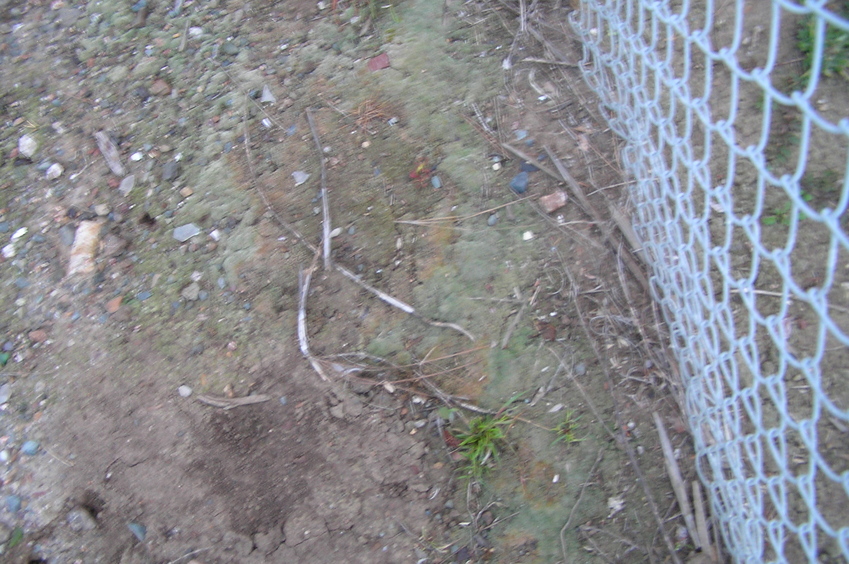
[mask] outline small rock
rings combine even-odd
[[[151,95],[158,96],[168,96],[171,92],[171,87],[165,80],[161,78],[157,78],[150,87],[149,91]]]
[[[67,522],[72,531],[77,532],[91,531],[97,528],[97,523],[93,516],[86,510],[82,508],[76,508],[68,512],[66,519]]]
[[[173,237],[180,242],[184,242],[195,236],[200,233],[200,229],[193,223],[189,223],[175,228],[173,233]]]
[[[197,282],[194,282],[184,288],[181,292],[181,297],[188,301],[197,301],[199,296],[200,286]]]
[[[582,376],[586,374],[587,368],[585,363],[581,362],[575,364],[574,369],[573,369],[576,376]]]
[[[37,441],[29,440],[22,444],[20,451],[23,454],[29,456],[33,456],[37,454],[39,449],[39,444]]]
[[[431,182],[432,186],[436,189],[440,189],[442,187],[442,183],[439,177],[435,175],[431,177]]]
[[[330,232],[330,238],[335,238],[342,234],[342,228],[337,227]]]
[[[28,335],[29,339],[34,343],[41,343],[47,339],[47,332],[41,329],[37,330],[31,331]]]
[[[29,135],[25,134],[19,138],[18,143],[18,152],[23,156],[29,160],[35,153],[37,151],[38,145],[34,138]]]
[[[193,189],[187,186],[183,187],[180,191],[180,195],[185,198],[190,197],[193,193]]]
[[[276,550],[284,540],[283,537],[282,529],[278,527],[274,527],[266,533],[256,533],[253,537],[254,545],[257,551],[264,555],[270,554]]]
[[[22,503],[21,497],[17,495],[7,495],[5,499],[6,505],[7,510],[11,513],[17,513],[21,509]]]
[[[262,103],[268,103],[273,104],[277,102],[276,98],[273,94],[270,89],[267,85],[263,85],[262,91],[262,95],[260,101]]]
[[[539,198],[539,203],[546,212],[547,213],[551,213],[565,206],[567,202],[567,197],[564,191],[558,191]]]
[[[139,301],[144,301],[152,297],[152,292],[148,291],[141,291],[136,295],[136,299]]]
[[[118,296],[113,298],[106,302],[105,307],[106,311],[111,314],[117,312],[123,300],[123,296]]]
[[[487,223],[489,226],[493,226],[497,223],[498,219],[498,214],[492,214],[487,218]]]
[[[236,56],[239,52],[239,48],[231,41],[225,41],[221,47],[221,52],[226,55],[231,56]]]
[[[118,190],[122,195],[127,196],[134,187],[135,180],[135,176],[131,174],[123,179],[120,184]]]
[[[292,173],[292,175],[295,181],[295,186],[299,186],[307,181],[310,176],[311,175],[302,171],[296,171]]]
[[[97,215],[103,217],[107,216],[111,210],[107,204],[98,204],[94,206],[94,210]]]
[[[146,527],[137,523],[131,522],[127,524],[128,528],[132,533],[140,542],[144,542],[146,535]]]
[[[193,391],[192,388],[186,385],[182,385],[177,388],[178,393],[181,397],[186,398],[190,397]]]
[[[335,406],[331,407],[329,411],[332,416],[339,419],[344,419],[345,415],[345,409],[344,404],[340,403]]]
[[[103,239],[102,250],[103,254],[107,256],[112,257],[119,255],[127,248],[129,244],[127,240],[109,232]]]
[[[516,139],[520,141],[524,139],[528,136],[528,132],[529,131],[520,129],[521,130],[516,130],[515,133]]]
[[[370,71],[376,71],[384,69],[390,67],[390,62],[388,54],[384,53],[369,60],[367,65]]]
[[[7,403],[11,395],[11,386],[9,383],[5,383],[0,386],[0,404]]]
[[[47,169],[46,174],[46,178],[49,180],[54,180],[59,178],[63,174],[64,170],[63,166],[58,163],[54,163]]]
[[[120,160],[120,154],[116,146],[104,131],[99,131],[94,134],[99,150],[104,157],[111,171],[117,176],[124,176],[126,172]]]
[[[162,179],[165,181],[169,181],[179,176],[181,168],[178,162],[174,161],[168,161],[163,165],[162,170]]]
[[[510,187],[515,193],[519,194],[523,194],[527,189],[529,180],[529,176],[527,172],[521,172],[512,179],[510,183]]]
[[[536,166],[527,162],[523,161],[520,166],[520,171],[525,172],[535,172],[539,170]]]

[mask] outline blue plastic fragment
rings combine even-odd
[[[519,194],[523,194],[527,190],[529,179],[528,172],[521,172],[512,179],[510,183],[510,187],[515,193]]]

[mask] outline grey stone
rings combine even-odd
[[[75,532],[81,532],[93,530],[97,528],[97,523],[93,516],[86,510],[82,508],[75,508],[67,513],[66,520],[70,528]]]
[[[200,289],[200,285],[196,282],[194,282],[184,288],[181,292],[181,297],[188,301],[197,301],[199,297]]]
[[[200,233],[200,229],[193,223],[189,223],[175,228],[173,234],[174,238],[180,242],[184,242],[195,236]]]
[[[163,165],[162,170],[162,179],[167,182],[176,178],[180,175],[181,169],[180,164],[175,161],[168,161]]]

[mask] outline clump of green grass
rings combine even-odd
[[[456,431],[456,437],[459,441],[458,452],[466,460],[468,475],[473,478],[478,479],[497,461],[501,448],[505,445],[507,428],[512,424],[513,420],[511,416],[505,414],[498,416],[485,415],[472,418],[468,423],[468,430]]]
[[[564,414],[563,419],[553,430],[557,437],[552,444],[558,443],[571,444],[583,441],[584,439],[577,436],[578,421],[581,419],[580,415],[576,415],[575,410],[567,410]]]
[[[841,76],[849,81],[849,31],[831,25],[826,28],[825,40],[822,54],[821,75],[827,77]],[[801,21],[797,34],[797,45],[803,55],[803,79],[809,79],[813,61],[816,39],[816,21],[814,15],[809,15]],[[839,9],[834,10],[837,14],[849,20],[849,0],[844,0],[839,3]]]

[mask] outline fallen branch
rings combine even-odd
[[[707,516],[705,507],[702,496],[701,486],[698,480],[693,480],[692,485],[693,497],[696,527],[700,539],[702,543],[703,552],[705,552],[713,563],[718,563],[718,558],[710,539],[707,526]]]
[[[430,325],[437,327],[450,328],[463,334],[472,341],[476,340],[474,336],[462,327],[456,324],[448,322],[442,322],[429,319],[422,315],[410,305],[379,290],[369,285],[350,271],[336,264],[335,269],[348,278],[373,294],[385,302],[417,318]]]
[[[665,465],[680,509],[690,536],[693,540],[697,550],[701,550],[703,544],[700,540],[700,536],[695,523],[687,491],[683,480],[669,439],[660,416],[656,411],[652,413],[654,421],[660,440],[664,456]]]
[[[225,410],[229,410],[241,406],[262,403],[270,400],[272,397],[264,394],[259,394],[233,398],[203,394],[196,397],[197,401],[210,406],[221,408]]]
[[[318,153],[320,166],[321,186],[322,213],[323,221],[322,220],[323,232],[322,240],[323,246],[323,258],[325,271],[329,271],[331,267],[331,259],[330,255],[331,247],[331,221],[329,208],[327,187],[326,180],[326,168],[324,163],[323,150],[321,144],[311,111],[307,107],[306,115]]]
[[[473,335],[458,325],[452,323],[433,321],[421,315],[411,306],[366,284],[357,276],[340,265],[334,263],[330,265],[345,276],[387,303],[433,326],[453,329],[461,333],[473,341],[475,340]],[[258,192],[263,202],[276,221],[302,244],[314,253],[318,253],[318,248],[296,229],[282,218],[273,207],[266,193],[256,183],[256,176],[254,172],[250,150],[250,139],[246,116],[243,120],[243,139],[247,161],[254,189]],[[325,242],[329,241],[329,237],[325,237]],[[329,226],[329,220],[326,225]]]
[[[617,433],[613,434],[606,430],[615,437],[616,441],[623,449],[627,455],[638,481],[643,489],[647,503],[655,519],[672,561],[677,564],[681,564],[681,560],[660,516],[653,494],[648,485],[630,442],[626,439],[622,430],[621,415],[616,398],[613,392],[615,386],[609,367],[609,363],[602,354],[598,344],[594,338],[588,326],[577,296],[573,300],[576,310],[577,316],[583,331],[593,350],[599,365],[603,370],[608,384],[615,417]],[[573,293],[577,292],[577,281],[565,262],[562,266],[571,283]],[[573,378],[573,383],[577,384],[577,380]]]
[[[318,254],[316,254],[313,260],[313,264],[305,271],[299,272],[299,290],[298,333],[300,349],[303,355],[307,358],[314,369],[324,381],[330,381],[323,368],[316,358],[312,355],[309,346],[306,324],[306,301],[312,274],[314,270]]]
[[[578,201],[584,211],[593,221],[597,223],[607,244],[615,250],[618,246],[614,238],[608,225],[589,201],[577,182],[571,175],[559,159],[553,153],[547,146],[545,150],[569,188],[572,194]],[[630,253],[625,253],[623,257],[628,269],[634,277],[641,285],[646,293],[650,293],[650,289],[647,278]]]

